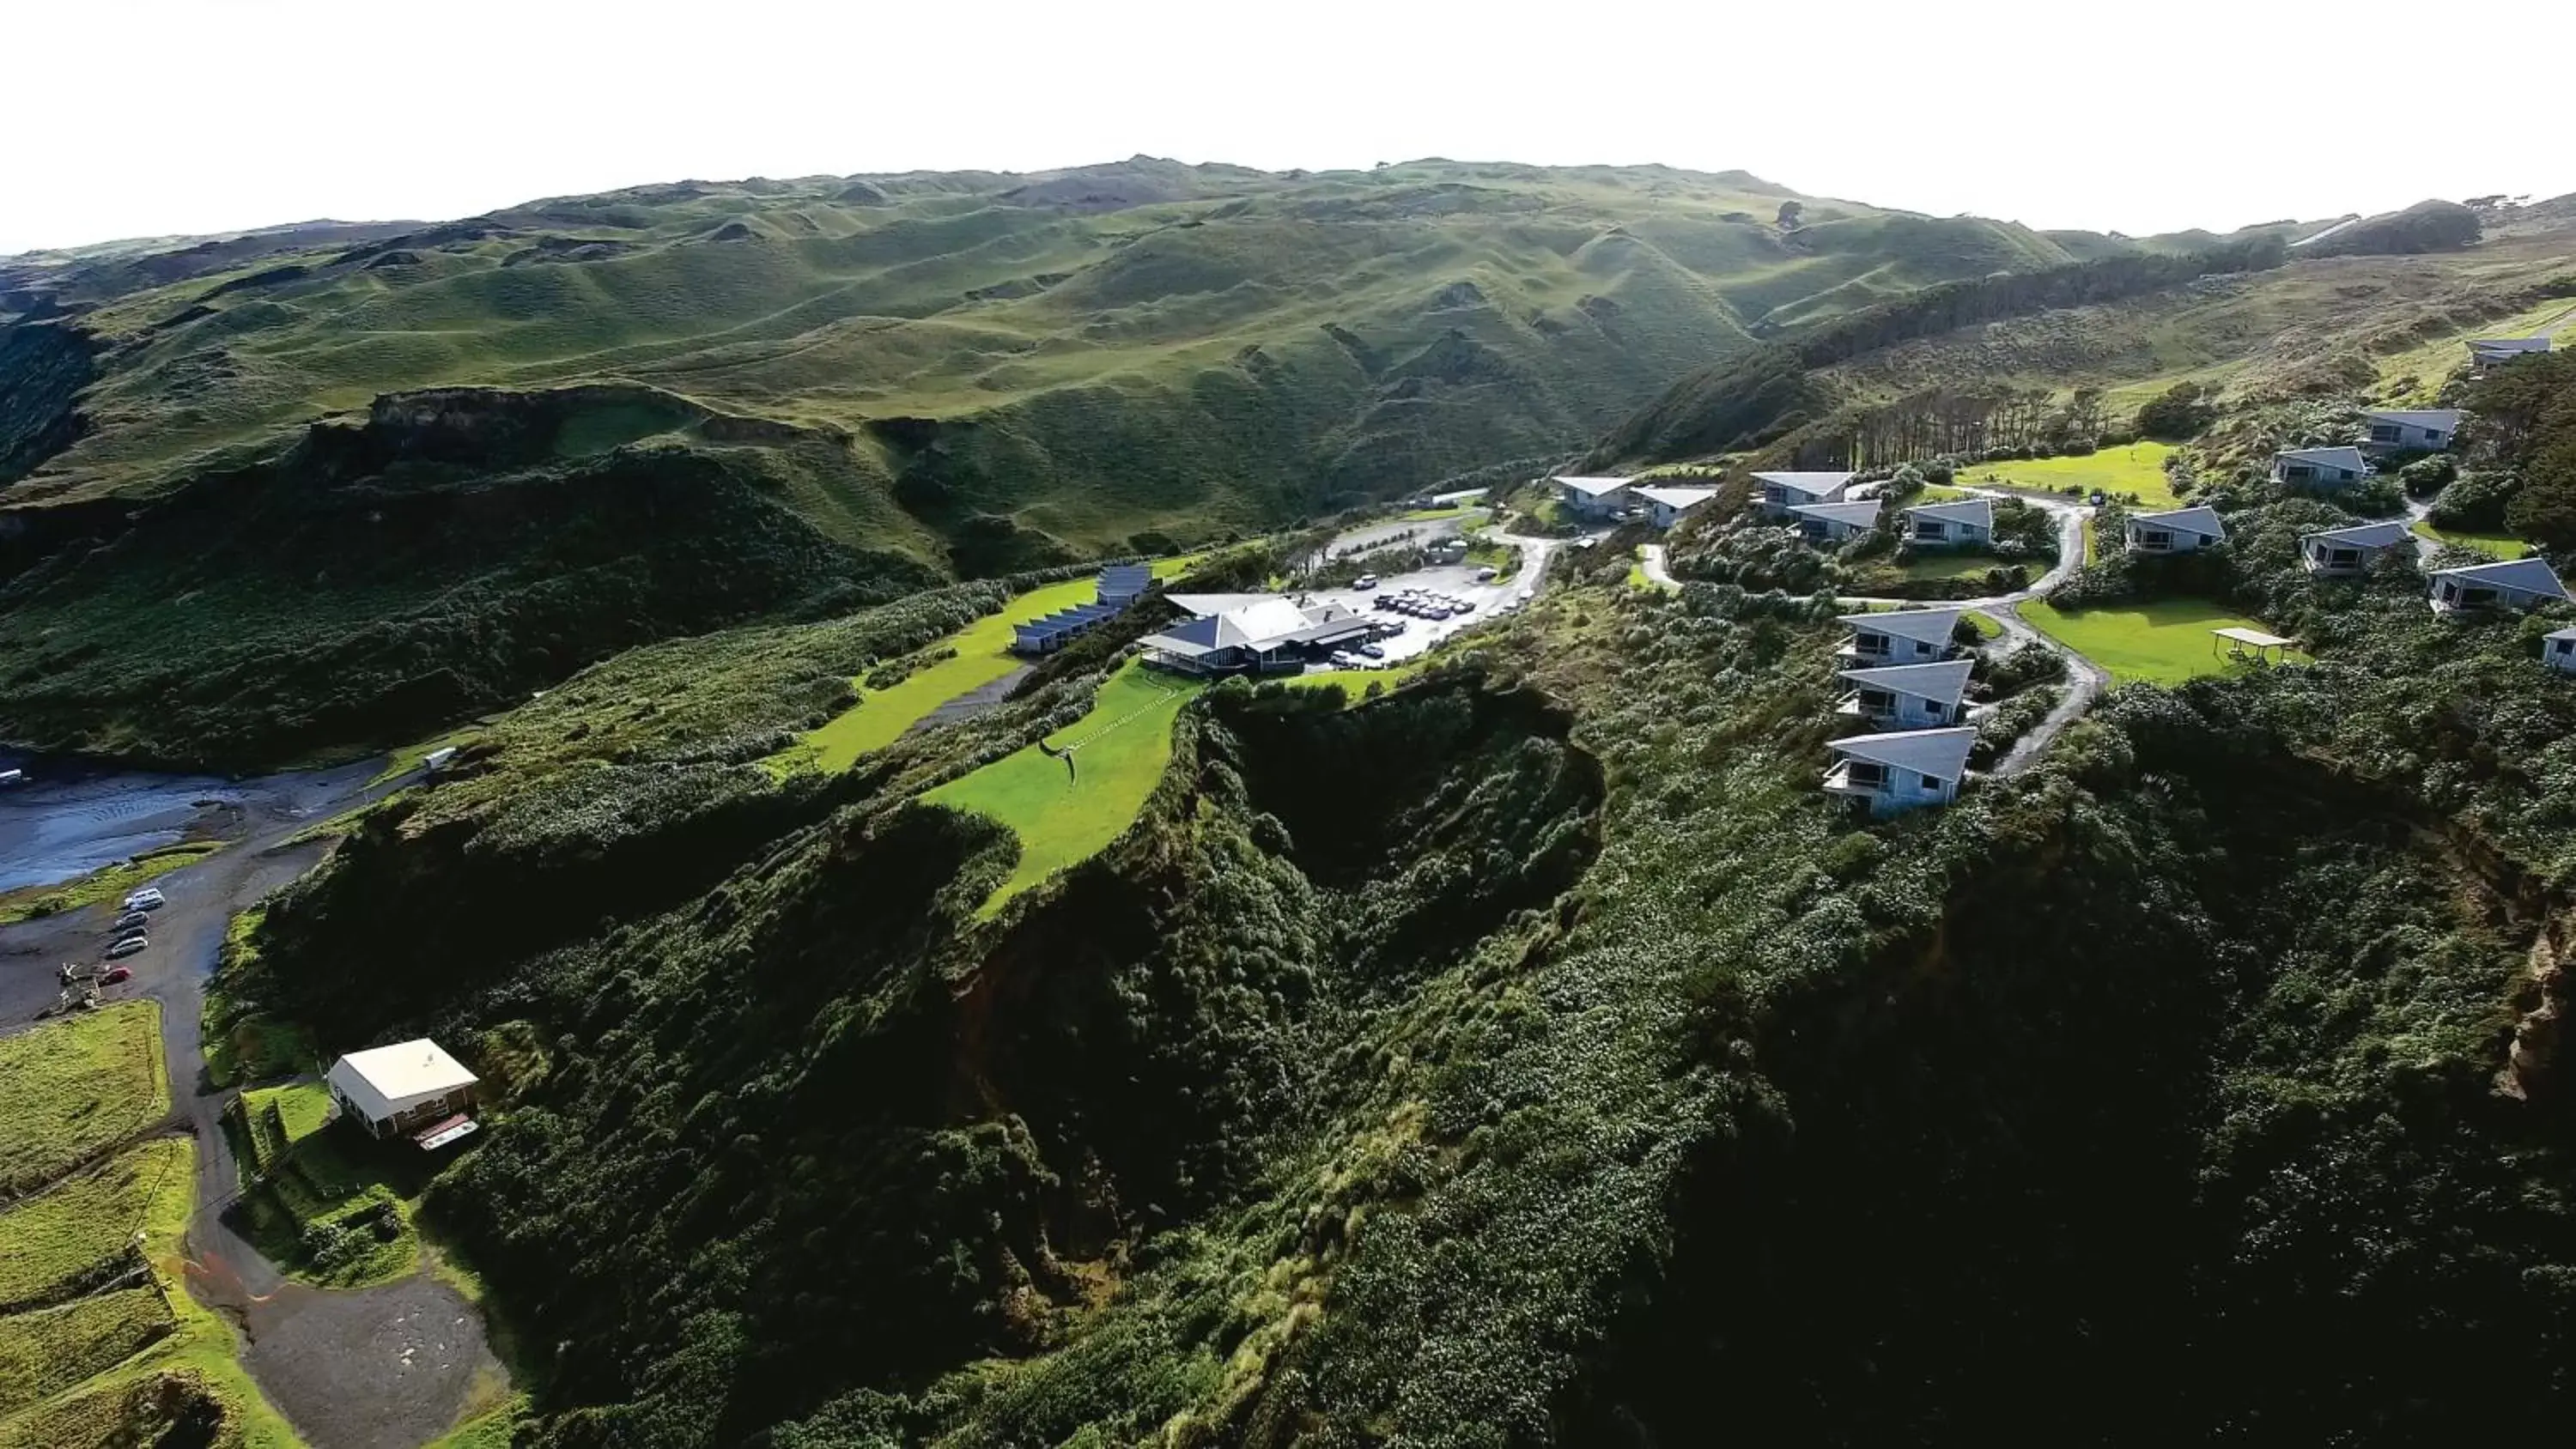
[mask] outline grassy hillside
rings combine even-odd
[[[1743,174],[1420,162],[1362,173],[1278,174],[1143,159],[1040,176],[950,174],[675,184],[548,201],[390,235],[325,225],[182,246],[142,244],[10,260],[0,331],[0,669],[12,682],[0,740],[172,761],[257,766],[424,735],[632,643],[955,579],[1001,576],[1106,553],[1164,552],[1409,491],[1469,470],[1564,457],[1689,369],[1932,284],[2067,262],[2069,246],[2016,225],[1912,216],[1808,197],[1798,226],[1777,221],[1788,191]]]

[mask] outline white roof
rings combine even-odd
[[[2409,540],[2412,536],[2405,523],[2384,521],[2343,528],[2309,532],[2305,537],[2311,540],[2321,539],[2357,548],[2371,549],[2386,548]]]
[[[1869,527],[1875,524],[1882,506],[1881,500],[1873,498],[1867,500],[1793,505],[1788,510],[1791,514],[1845,524],[1854,527]]]
[[[1474,487],[1433,494],[1430,498],[1434,504],[1445,505],[1470,501],[1481,498],[1489,491],[1486,487]]]
[[[2538,558],[2516,560],[2431,570],[2428,576],[2474,582],[2542,597],[2563,599],[2569,597],[2558,577],[2546,561]]]
[[[2291,646],[2296,641],[2257,629],[2240,626],[2227,626],[2211,630],[2213,634],[2221,638],[2259,648]]]
[[[1626,478],[1569,476],[1559,475],[1552,478],[1552,482],[1591,497],[1600,497],[1629,487],[1634,480]]]
[[[1908,516],[1920,516],[1992,530],[1993,504],[1991,499],[1975,498],[1920,504],[1903,509]]]
[[[2353,446],[2336,446],[2313,448],[2282,450],[2276,457],[2343,467],[2357,472],[2363,470],[2366,464],[2358,448]]]
[[[1974,666],[1971,660],[1962,659],[1953,661],[1839,670],[1839,676],[1849,681],[1955,705],[1961,699]]]
[[[1140,641],[1165,652],[1193,657],[1222,649],[1242,647],[1258,651],[1275,647],[1316,626],[1354,617],[1349,611],[1328,605],[1309,611],[1284,598],[1266,597],[1250,604],[1212,615],[1202,615]]]
[[[1957,778],[1964,772],[1967,757],[1979,734],[1975,726],[1888,732],[1850,737],[1828,742],[1830,749],[1851,758],[1911,770],[1934,777]]]
[[[326,1079],[371,1120],[383,1120],[435,1097],[475,1084],[478,1079],[435,1043],[425,1038],[346,1054],[330,1070]]]
[[[1211,594],[1166,594],[1165,601],[1197,616],[1203,617],[1236,611],[1278,597],[1268,593],[1215,593]]]
[[[1951,641],[1958,620],[1966,611],[1960,608],[1903,610],[1842,616],[1839,622],[1861,629],[1924,642],[1947,643]]]
[[[1718,490],[1711,488],[1673,487],[1643,487],[1636,490],[1639,496],[1677,511],[1686,511],[1716,496]]]
[[[2364,410],[2364,418],[2445,431],[2455,430],[2462,415],[2459,409],[2406,410],[2402,409]]]
[[[2569,627],[2552,631],[2542,637],[2547,640],[2576,639],[2576,627]]]
[[[2501,352],[2544,352],[2550,350],[2551,342],[2549,337],[2536,335],[2513,338],[2498,338],[2472,339],[2466,344],[2473,350],[2485,350]]]
[[[1772,471],[1753,473],[1753,479],[1821,499],[1834,496],[1849,485],[1855,474],[1848,471]]]
[[[2216,512],[2207,506],[2196,506],[2173,510],[2131,513],[2128,518],[2131,524],[2160,524],[2170,529],[2198,534],[2213,538],[2225,538],[2224,526]]]

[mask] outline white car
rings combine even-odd
[[[146,888],[128,895],[122,904],[126,911],[152,911],[166,904],[166,899],[157,888]]]
[[[110,960],[134,954],[147,949],[150,943],[147,936],[134,936],[119,941],[105,950],[104,956]]]
[[[1498,577],[1498,570],[1492,566],[1482,566],[1476,572],[1474,576],[1478,582],[1490,582]]]
[[[1372,573],[1362,575],[1354,581],[1352,587],[1361,590],[1375,589],[1379,581],[1377,576]]]

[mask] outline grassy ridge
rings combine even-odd
[[[186,1145],[173,1139],[145,1143],[0,1214],[0,1303],[26,1302],[75,1279],[126,1250],[137,1224],[173,1193],[183,1200],[188,1193]]]

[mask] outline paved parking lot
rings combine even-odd
[[[1315,603],[1339,603],[1369,617],[1403,623],[1406,632],[1379,642],[1386,658],[1371,663],[1388,666],[1421,654],[1447,638],[1495,617],[1498,611],[1534,595],[1543,580],[1549,557],[1560,540],[1511,538],[1522,550],[1522,566],[1507,580],[1480,584],[1473,565],[1438,566],[1381,577],[1374,589],[1317,589],[1304,597]],[[1410,587],[1470,602],[1475,606],[1468,613],[1443,620],[1420,619],[1373,608],[1373,600],[1380,595],[1400,593]]]

